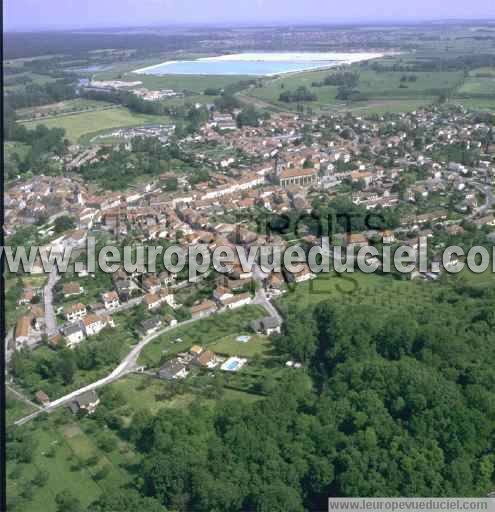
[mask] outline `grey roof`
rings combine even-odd
[[[251,322],[251,326],[253,330],[257,332],[269,329],[274,329],[281,326],[281,323],[278,318],[274,316],[266,317],[261,319]]]
[[[78,332],[82,332],[82,328],[79,322],[76,323],[72,324],[71,324],[65,327],[64,330],[66,336],[67,336],[78,333]]]
[[[271,329],[279,327],[281,323],[277,317],[273,316],[269,317],[264,317],[261,321],[265,329]]]
[[[158,374],[160,378],[172,379],[186,367],[177,360],[171,360],[166,362],[164,366],[159,370]]]
[[[159,317],[152,317],[141,322],[141,327],[146,331],[157,327],[161,325],[162,321]]]
[[[95,390],[91,390],[86,392],[85,392],[78,396],[75,400],[76,403],[81,407],[97,401],[98,397]]]

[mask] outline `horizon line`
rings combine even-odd
[[[349,19],[344,18],[325,21],[309,19],[305,21],[290,20],[242,21],[222,21],[218,22],[196,21],[182,21],[163,23],[152,23],[144,25],[132,25],[128,24],[114,25],[90,25],[44,26],[17,26],[8,27],[4,18],[4,34],[13,33],[67,32],[75,32],[86,31],[90,32],[128,30],[154,30],[172,28],[238,28],[262,28],[292,26],[303,27],[361,26],[396,25],[412,25],[434,23],[473,23],[480,22],[484,24],[495,24],[495,15],[493,18],[467,17],[409,18],[389,18],[377,19],[373,18]]]

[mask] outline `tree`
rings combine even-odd
[[[65,216],[57,217],[54,223],[54,231],[58,234],[74,229],[76,225],[74,221],[71,217],[64,215]]]
[[[38,470],[35,474],[32,481],[35,486],[41,487],[45,486],[49,479],[49,475],[47,471]]]
[[[61,492],[56,495],[55,500],[57,507],[57,512],[82,512],[82,507],[80,501],[68,490],[66,490]]]

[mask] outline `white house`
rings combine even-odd
[[[84,332],[79,322],[72,324],[67,326],[64,330],[65,337],[67,341],[67,347],[71,348],[83,341],[85,337]]]
[[[83,323],[85,332],[88,337],[91,336],[96,335],[108,326],[114,327],[115,325],[112,318],[108,316],[102,316],[93,314],[89,315],[83,319]]]

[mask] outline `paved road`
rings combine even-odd
[[[56,317],[53,305],[53,289],[58,279],[58,271],[55,265],[49,275],[48,281],[44,289],[44,298],[45,318],[46,332],[48,337],[58,334],[58,331]]]
[[[68,394],[60,398],[49,403],[48,405],[29,415],[16,421],[15,424],[19,426],[28,422],[44,412],[51,412],[59,407],[67,404],[83,393],[89,391],[96,389],[111,383],[136,370],[139,356],[142,350],[151,342],[169,331],[191,324],[206,317],[187,320],[174,326],[169,326],[151,335],[145,337],[136,345],[132,349],[122,361],[110,374],[103,378]],[[268,299],[263,288],[257,290],[253,304],[262,305],[270,316],[276,316],[282,323],[282,318],[278,312]]]
[[[26,423],[40,414],[44,412],[51,412],[59,407],[64,405],[70,402],[83,393],[89,391],[96,389],[113,382],[128,374],[135,370],[139,356],[144,347],[157,338],[169,331],[181,326],[188,325],[201,319],[199,318],[185,321],[172,327],[170,326],[142,339],[129,353],[115,369],[107,376],[99,380],[72,392],[62,397],[51,402],[46,406],[35,412],[15,422],[18,426]]]

